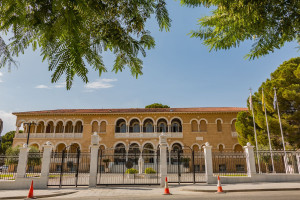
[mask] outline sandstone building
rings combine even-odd
[[[132,148],[139,148],[142,152],[144,148],[156,150],[158,147],[158,137],[161,132],[166,132],[168,136],[168,148],[172,150],[187,148],[191,148],[198,151],[205,142],[209,142],[213,147],[213,151],[242,151],[242,147],[238,143],[235,128],[235,123],[238,112],[247,110],[246,108],[226,107],[204,107],[202,108],[159,108],[115,109],[70,109],[22,112],[12,113],[18,117],[16,123],[17,129],[16,134],[14,139],[13,146],[23,145],[26,141],[29,127],[23,123],[34,122],[37,124],[30,127],[30,135],[29,146],[35,146],[41,149],[45,142],[50,141],[57,151],[62,151],[66,146],[71,151],[78,147],[83,151],[88,151],[91,143],[91,135],[96,132],[101,137],[100,148],[122,149],[128,152]],[[20,128],[24,128],[24,133],[19,133]]]

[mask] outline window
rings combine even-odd
[[[40,123],[39,121],[36,131],[36,133],[44,133],[44,123],[42,120]]]
[[[231,126],[231,130],[232,132],[236,132],[235,123],[236,123],[236,119],[235,118],[232,122]]]
[[[63,122],[61,121],[59,121],[56,126],[56,133],[63,133],[63,128],[64,130],[63,126]]]
[[[198,132],[198,124],[196,120],[193,120],[191,123],[191,128],[192,132]]]
[[[81,121],[77,121],[75,127],[75,133],[82,133],[83,131],[83,126]]]
[[[104,121],[103,120],[100,124],[100,131],[101,133],[105,133],[106,131],[106,122]]]
[[[126,125],[127,124],[124,123],[120,124],[120,133],[126,133]]]
[[[65,133],[73,133],[73,126],[72,121],[68,121],[66,124],[65,129]]]
[[[154,132],[154,128],[152,119],[147,119],[144,121],[143,128],[143,132]]]
[[[54,124],[51,120],[50,123],[49,121],[46,127],[46,133],[53,133],[54,131]]]
[[[205,120],[201,120],[200,123],[200,132],[207,132],[207,124]]]
[[[129,132],[138,133],[140,132],[140,127],[139,120],[135,119],[132,119],[130,122],[129,128]]]
[[[126,125],[126,121],[124,119],[120,119],[116,122],[115,131],[117,133],[126,133],[127,132],[126,128],[127,130]]]
[[[159,133],[164,132],[168,132],[167,121],[164,119],[159,119],[157,123],[157,132]]]
[[[220,173],[225,172],[226,172],[226,164],[220,164],[219,167],[219,172],[222,172]]]
[[[245,168],[244,165],[240,164],[237,164],[236,167],[236,171],[239,172],[245,172]]]
[[[217,121],[217,130],[218,132],[222,132],[222,126],[221,121],[219,118]]]
[[[178,119],[173,119],[171,123],[171,132],[182,132],[182,130],[181,121]]]
[[[92,133],[97,132],[98,134],[99,129],[97,120],[96,122],[95,120],[92,124]]]
[[[219,152],[223,152],[224,148],[224,147],[221,143],[219,146]]]
[[[139,133],[140,131],[140,125],[136,123],[133,125],[133,132],[135,133]]]
[[[237,144],[234,146],[234,152],[243,152],[243,149],[241,145]]]

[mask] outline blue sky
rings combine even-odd
[[[243,59],[251,47],[252,41],[242,43],[238,48],[227,50],[209,52],[208,47],[204,46],[201,40],[188,37],[191,29],[197,29],[197,18],[210,14],[209,10],[204,8],[188,8],[180,6],[178,1],[168,1],[168,7],[172,23],[171,32],[160,32],[154,17],[147,24],[156,41],[156,47],[147,52],[147,58],[142,58],[144,62],[143,75],[136,79],[132,77],[129,68],[118,74],[110,72],[103,74],[101,78],[90,68],[89,79],[90,83],[86,85],[77,77],[71,90],[66,91],[63,78],[58,84],[51,84],[51,72],[48,72],[48,62],[43,62],[39,52],[29,49],[17,59],[19,63],[18,67],[13,67],[10,73],[7,68],[0,69],[0,116],[4,121],[4,128],[3,133],[14,129],[15,118],[11,114],[11,112],[38,110],[73,108],[139,108],[155,102],[159,102],[174,107],[245,107],[250,87],[256,90],[282,62],[298,55],[296,42],[288,43],[281,49],[264,57],[251,61]],[[111,70],[115,56],[106,52],[103,56],[108,70]]]

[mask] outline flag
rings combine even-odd
[[[252,102],[252,95],[250,91],[249,103],[250,105],[250,110],[252,110],[252,105],[253,107]]]
[[[275,89],[274,96],[274,101],[273,102],[274,110],[276,110],[277,98],[276,91]]]
[[[264,112],[265,110],[264,103],[265,105],[264,98],[264,94],[262,89],[262,108]]]

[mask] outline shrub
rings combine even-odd
[[[154,174],[157,172],[152,168],[150,167],[145,169],[145,174]]]
[[[138,173],[138,170],[134,169],[135,168],[131,168],[126,170],[126,174],[134,174]]]

